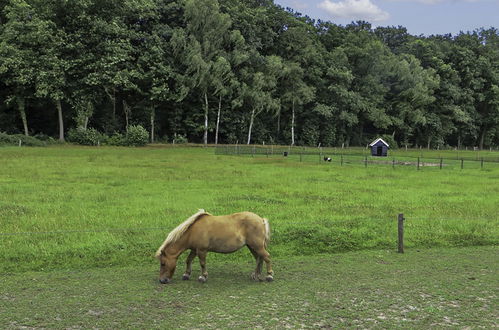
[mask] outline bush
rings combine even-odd
[[[5,133],[0,132],[0,145],[19,145],[19,140],[21,140],[21,145],[26,146],[44,146],[47,144],[43,141],[41,141],[31,136],[26,136],[22,134],[9,135]]]
[[[147,144],[149,140],[149,134],[145,128],[144,128],[140,125],[133,125],[128,127],[128,131],[125,137],[124,141],[124,145],[129,146],[143,146]]]
[[[47,144],[53,144],[62,143],[61,141],[57,140],[52,137],[42,133],[39,133],[33,136],[33,137],[37,139],[46,143]]]
[[[113,135],[108,138],[107,142],[109,145],[118,146],[124,146],[125,144],[125,136],[122,134],[118,132],[114,132]]]
[[[176,135],[173,141],[174,144],[184,144],[188,143],[188,140],[186,136],[185,135],[181,135],[180,134]]]
[[[94,146],[106,142],[107,138],[106,136],[96,130],[92,128],[87,129],[79,128],[73,129],[73,128],[69,130],[67,135],[68,141],[74,143],[82,145],[89,145]]]
[[[382,135],[381,137],[385,142],[389,144],[390,148],[390,149],[395,150],[393,149],[398,149],[398,145],[397,143],[392,136],[393,135],[386,134],[388,135]]]

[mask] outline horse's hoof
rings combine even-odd
[[[269,275],[266,277],[266,281],[268,282],[272,282],[273,280],[273,276]]]
[[[207,279],[207,278],[203,276],[199,276],[198,281],[201,283],[206,283]]]
[[[162,280],[160,278],[159,282],[162,284],[169,284],[171,281],[167,278]]]
[[[190,279],[190,275],[184,274],[182,278],[182,280],[189,280]]]
[[[254,281],[260,281],[260,279],[258,275],[254,273],[251,274],[251,279]]]

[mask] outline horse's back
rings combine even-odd
[[[259,216],[251,212],[240,212],[234,214],[218,216],[210,215],[203,215],[193,224],[189,230],[189,245],[193,248],[199,248],[217,252],[228,253],[236,251],[248,243],[248,241],[261,240],[260,237],[265,237],[265,229],[264,220]]]

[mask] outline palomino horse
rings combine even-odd
[[[234,252],[246,245],[256,259],[256,268],[251,276],[253,280],[258,280],[261,273],[263,260],[265,261],[267,269],[266,281],[273,281],[273,276],[270,255],[266,250],[270,237],[270,229],[268,220],[250,212],[235,213],[230,215],[214,216],[201,210],[171,231],[164,242],[156,252],[156,256],[160,261],[160,272],[159,281],[163,284],[171,282],[176,266],[178,258],[185,250],[190,250],[187,260],[187,266],[182,280],[190,279],[192,261],[198,255],[202,273],[198,280],[203,283],[207,281],[206,258],[207,252],[230,253]]]

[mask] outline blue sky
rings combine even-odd
[[[285,7],[290,7],[297,11],[316,19],[326,20],[343,25],[361,19],[369,22],[374,26],[396,26],[400,25],[406,27],[409,33],[415,35],[426,35],[451,33],[455,35],[462,31],[472,31],[481,27],[487,28],[492,27],[499,28],[499,0],[274,0],[275,3]]]

